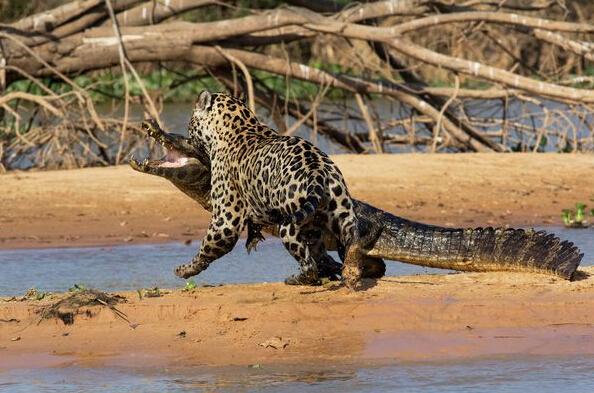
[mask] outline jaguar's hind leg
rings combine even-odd
[[[312,245],[310,239],[312,228],[305,227],[301,227],[295,224],[288,224],[280,227],[279,234],[286,249],[298,262],[300,266],[300,273],[292,276],[286,279],[285,283],[289,285],[314,285],[319,283],[318,268],[312,250]]]
[[[341,186],[331,187],[333,195],[329,206],[329,212],[327,213],[326,228],[338,239],[340,244],[344,245],[344,261],[342,273],[342,278],[347,287],[354,289],[360,288],[360,280],[363,274],[363,260],[364,256],[360,241],[359,230],[357,223],[357,217],[351,200],[348,194],[344,193]]]

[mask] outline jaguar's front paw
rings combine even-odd
[[[174,271],[175,275],[181,278],[186,279],[190,277],[194,276],[198,274],[205,269],[203,268],[196,264],[185,264],[177,267],[176,267]]]

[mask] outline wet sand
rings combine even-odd
[[[403,154],[362,156],[342,155],[333,157],[345,175],[353,196],[390,212],[412,219],[445,226],[525,226],[560,225],[560,211],[582,201],[594,206],[594,159],[593,155],[559,154],[474,154],[440,155]],[[0,248],[83,246],[172,241],[183,241],[200,238],[208,224],[209,214],[165,180],[136,172],[126,166],[65,171],[21,172],[0,175]]]
[[[363,292],[351,292],[344,288],[312,287],[290,287],[279,283],[198,288],[190,292],[173,291],[159,298],[139,298],[135,292],[120,293],[129,300],[116,307],[129,318],[130,325],[105,307],[84,308],[70,326],[57,319],[39,321],[38,309],[50,301],[0,301],[0,368],[56,366],[73,364],[90,366],[121,365],[140,367],[161,365],[190,366],[209,366],[271,364],[291,364],[307,362],[384,363],[399,361],[441,361],[505,356],[556,355],[594,355],[594,314],[594,276],[574,282],[539,275],[491,273],[437,276],[386,277]],[[583,270],[594,274],[594,268],[590,267]]]

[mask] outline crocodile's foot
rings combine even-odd
[[[318,262],[318,275],[320,279],[326,278],[332,281],[340,280],[342,275],[343,265],[329,256]],[[365,256],[363,259],[361,278],[378,279],[385,276],[386,266],[385,262],[380,258],[369,257]]]
[[[318,268],[318,275],[320,279],[326,278],[332,281],[340,280],[340,278],[342,271],[342,267],[343,267],[341,263],[337,262],[332,258],[328,256],[326,256],[323,261],[319,261],[317,264]]]
[[[314,272],[301,272],[301,273],[293,275],[285,279],[285,285],[307,285],[309,286],[314,285],[320,285],[320,282],[318,274]]]
[[[362,278],[377,279],[381,278],[385,275],[386,269],[386,265],[383,259],[374,257],[364,256],[363,259],[362,274]]]

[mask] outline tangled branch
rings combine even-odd
[[[182,89],[201,85],[234,90],[244,85],[250,107],[263,109],[281,132],[297,132],[317,138],[318,133],[343,150],[359,153],[409,151],[594,151],[592,79],[586,73],[594,60],[593,25],[589,23],[594,13],[594,6],[572,4],[571,12],[555,1],[534,1],[519,7],[502,2],[474,1],[459,5],[439,0],[390,0],[339,6],[333,1],[288,0],[289,7],[240,9],[234,1],[194,0],[172,0],[165,3],[142,0],[79,0],[0,26],[0,168],[66,167],[118,164],[132,152],[150,148],[134,131],[144,111],[158,119],[160,102]],[[147,78],[155,73],[168,75],[173,81],[148,88]],[[95,109],[98,96],[108,98],[116,112]],[[100,82],[105,77],[123,84],[123,91],[110,93],[109,82]],[[431,86],[437,76],[446,87]]]

